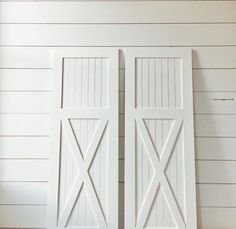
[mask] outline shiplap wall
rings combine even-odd
[[[124,180],[123,168],[124,160],[124,128],[124,57],[125,47],[132,46],[187,46],[193,48],[193,62],[196,152],[198,215],[199,228],[206,229],[230,229],[236,227],[236,105],[236,1],[202,1],[148,2],[141,2],[65,3],[33,3],[28,2],[0,3],[0,145],[0,227],[12,227],[41,228],[45,226],[47,184],[48,176],[48,159],[51,153],[50,144],[51,126],[52,59],[53,47],[74,46],[112,46],[121,48],[120,73],[120,184],[120,202],[122,207]],[[123,226],[123,210],[120,210],[120,226]]]

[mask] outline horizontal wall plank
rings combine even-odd
[[[197,138],[199,137],[195,138],[195,145],[196,159],[209,160],[236,160],[236,155],[235,151],[236,147],[236,138]]]
[[[201,69],[199,70],[193,70],[194,91],[236,91],[236,70],[234,69],[216,69],[218,70],[212,69]]]
[[[39,159],[48,158],[51,150],[51,138],[49,137],[0,137],[0,158],[3,159],[11,158],[14,159],[32,159],[37,158]]]
[[[194,92],[194,113],[197,114],[236,114],[236,92]],[[211,82],[214,84],[214,81]]]
[[[214,68],[218,69],[223,68],[236,68],[236,47],[196,47],[198,48],[193,47],[193,68]]]
[[[46,224],[46,207],[44,206],[25,206],[5,205],[1,205],[0,208],[0,219],[1,217],[0,223],[0,227],[11,228],[41,228],[39,227],[44,228]]]
[[[235,229],[236,221],[236,208],[200,208],[202,207],[198,208],[198,228],[201,229],[226,229]]]
[[[57,2],[53,3],[48,2],[44,3],[40,2],[30,3],[32,2],[14,3],[1,3],[1,22],[4,23],[174,23],[183,23],[224,22],[236,22],[236,15],[235,17],[236,6],[235,2],[217,2],[213,1],[199,2],[195,1],[161,2],[156,2],[150,1],[148,2],[96,2],[91,3],[77,2],[71,2],[61,3]]]
[[[8,92],[0,92],[0,113],[51,113],[52,111],[52,96],[51,92],[27,92],[12,91]]]
[[[196,92],[217,92],[236,91],[236,70],[234,69],[194,69],[193,72],[193,79],[194,83],[193,84],[195,93]],[[226,53],[225,57],[228,56],[229,58],[225,58],[227,59],[224,64],[220,63],[216,66],[212,66],[212,63],[207,63],[207,62],[211,61],[206,59],[206,63],[203,63],[204,66],[200,65],[195,66],[199,68],[206,67],[212,67],[216,68],[221,67],[236,67],[236,66],[233,65],[233,61],[234,57],[228,53],[228,55]],[[121,69],[120,72],[120,81],[119,90],[121,91],[125,91],[125,70]],[[200,57],[199,58],[203,59],[203,54],[201,54],[202,49],[203,50],[205,49],[210,50],[206,53],[207,56],[210,55],[212,48],[204,48],[204,49],[195,47],[194,50],[199,53]],[[227,51],[229,51],[227,47],[222,48]],[[197,64],[196,60],[197,60],[195,57],[194,61],[195,65]],[[219,50],[219,46],[217,49],[215,46],[214,50]],[[230,61],[230,57],[231,57],[232,57],[232,61]],[[236,53],[236,49],[233,48],[233,49]],[[228,59],[229,63],[226,63]],[[121,65],[122,64],[123,60],[122,59]],[[227,65],[230,64],[230,66]]]
[[[198,206],[209,207],[235,207],[236,205],[236,185],[232,184],[228,185],[216,184],[198,184],[197,187],[197,204]]]
[[[192,51],[193,66],[194,70],[204,69],[204,71],[209,69],[218,71],[220,69],[226,70],[226,68],[236,68],[236,48],[235,46],[229,47],[225,46],[215,47],[196,47],[192,46],[193,53]],[[120,68],[123,69],[125,68],[125,64],[124,55],[120,55]],[[133,38],[133,44],[135,44],[135,38]],[[125,53],[125,47],[123,50],[124,50]],[[235,77],[234,73],[230,73],[233,74]],[[226,75],[224,72],[224,76]],[[144,46],[147,45],[146,43]],[[186,45],[185,43],[184,46]],[[225,84],[228,82],[224,83]]]
[[[38,48],[28,47],[1,47],[0,50],[0,68],[51,68],[51,49],[42,47]]]
[[[38,181],[43,182],[47,182],[48,180],[48,160],[25,160],[21,159],[23,160],[0,160],[0,181],[11,181],[11,182],[15,181],[30,182],[30,181],[34,182]]]
[[[216,183],[220,183],[225,184],[232,183],[236,183],[236,178],[235,174],[236,168],[236,162],[234,161],[196,161],[196,165],[197,183],[211,183],[209,184]],[[120,183],[125,181],[124,172],[124,160],[120,160],[119,163],[120,168],[119,166],[120,171],[119,172],[119,179]]]
[[[197,176],[196,174],[197,179],[197,183],[220,183],[224,184],[231,183],[236,183],[236,178],[235,174],[236,168],[236,162],[234,161],[196,161],[196,170]]]
[[[45,69],[0,69],[0,91],[35,91],[33,90],[40,91],[51,91],[52,89],[52,74],[51,70]]]
[[[34,46],[38,45],[43,46],[148,46],[197,46],[202,45],[206,46],[223,45],[236,45],[235,37],[236,35],[236,28],[235,24],[122,24],[111,24],[113,25],[99,24],[96,25],[92,24],[87,25],[85,24],[26,24],[1,24],[0,27],[1,32],[0,37],[0,44],[3,45]]]
[[[0,182],[0,205],[46,205],[47,201],[47,183],[45,182],[38,182],[40,183],[34,182]]]
[[[236,137],[236,125],[233,124],[236,123],[236,115],[195,115],[195,136],[200,137]]]
[[[51,115],[39,114],[1,114],[0,117],[0,135],[3,136],[18,136],[31,135],[35,136],[40,135],[47,136],[51,134]]]
[[[38,69],[50,68],[52,67],[51,58],[50,59],[51,53],[53,56],[53,48],[36,47],[0,47],[0,68],[12,68],[15,70],[20,70],[15,68],[26,68],[28,72],[29,68],[40,68]],[[228,47],[192,47],[193,51],[193,68],[201,68],[205,69],[214,68],[219,69],[224,68],[236,68],[236,47]],[[121,54],[120,64],[122,81],[124,78],[124,59]],[[121,86],[124,91],[124,80]],[[51,88],[51,80],[49,80],[48,84]],[[234,72],[230,74],[234,76]],[[121,49],[123,47],[117,46]],[[226,76],[225,72],[223,75]]]

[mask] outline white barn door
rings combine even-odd
[[[114,229],[118,228],[118,50],[110,48],[64,48],[56,49],[53,56],[54,62],[54,97],[55,103],[53,119],[53,150],[51,160],[51,175],[48,200],[48,229],[81,228],[85,228]]]
[[[126,229],[157,228],[161,228],[196,229],[195,173],[194,156],[193,114],[192,93],[192,58],[190,49],[174,48],[130,48],[126,50],[126,85],[125,154],[126,161],[125,168],[125,208],[126,212],[125,217],[125,223]]]

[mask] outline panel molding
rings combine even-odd
[[[61,49],[59,48],[54,50],[54,104],[53,121],[54,125],[53,142],[54,155],[51,159],[51,164],[50,185],[48,197],[48,213],[47,228],[65,228],[69,227],[84,228],[90,228],[95,227],[105,229],[113,229],[118,228],[118,105],[118,80],[118,49],[112,48],[69,48]],[[102,65],[101,58],[107,58],[106,65]],[[102,93],[105,93],[106,104],[102,102]]]
[[[177,48],[127,48],[126,53],[126,75],[128,75],[125,84],[126,88],[125,115],[125,138],[127,143],[125,145],[125,192],[126,200],[125,205],[126,213],[125,228],[161,228],[165,227],[169,228],[173,227],[181,229],[186,228],[192,229],[197,228],[196,221],[196,206],[194,160],[193,127],[192,82],[191,74],[192,70],[191,59],[191,49]],[[178,173],[179,177],[177,180],[173,178],[171,163],[172,161],[176,173],[176,167],[179,167]],[[185,193],[184,197],[176,195],[175,191],[176,184],[181,191],[178,193]],[[166,216],[161,218],[157,215],[158,210],[161,212],[166,212]],[[162,127],[162,135],[158,135],[157,129]],[[166,202],[166,206],[158,204]],[[177,160],[177,146],[178,148],[178,163]],[[179,171],[183,170],[183,176]],[[162,198],[158,203],[158,197]],[[152,211],[156,212],[154,217]],[[139,159],[141,163],[139,168]],[[162,193],[163,197],[159,197]]]

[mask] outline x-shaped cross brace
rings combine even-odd
[[[95,155],[104,133],[107,125],[107,120],[101,120],[96,130],[94,135],[92,137],[86,153],[86,157],[84,159],[80,148],[76,140],[76,138],[72,128],[68,119],[62,119],[62,128],[66,136],[67,141],[72,153],[74,159],[78,168],[78,174],[74,182],[71,190],[66,201],[59,219],[59,228],[65,228],[71,214],[75,202],[79,195],[83,185],[85,186],[88,194],[90,203],[97,220],[101,228],[105,228],[107,223],[106,222],[102,208],[99,201],[95,190],[89,175],[89,169]]]
[[[177,119],[172,127],[167,139],[168,139],[163,147],[162,151],[160,155],[162,155],[161,159],[158,158],[156,151],[146,127],[143,120],[139,118],[136,119],[137,127],[138,131],[144,146],[152,163],[152,164],[155,169],[155,173],[153,177],[150,185],[144,199],[139,215],[138,215],[136,228],[144,228],[145,224],[153,202],[160,185],[162,185],[163,191],[173,218],[175,222],[179,229],[183,229],[186,228],[184,221],[177,204],[172,191],[165,175],[165,171],[174,146],[179,133],[180,129],[182,125],[182,119]]]

